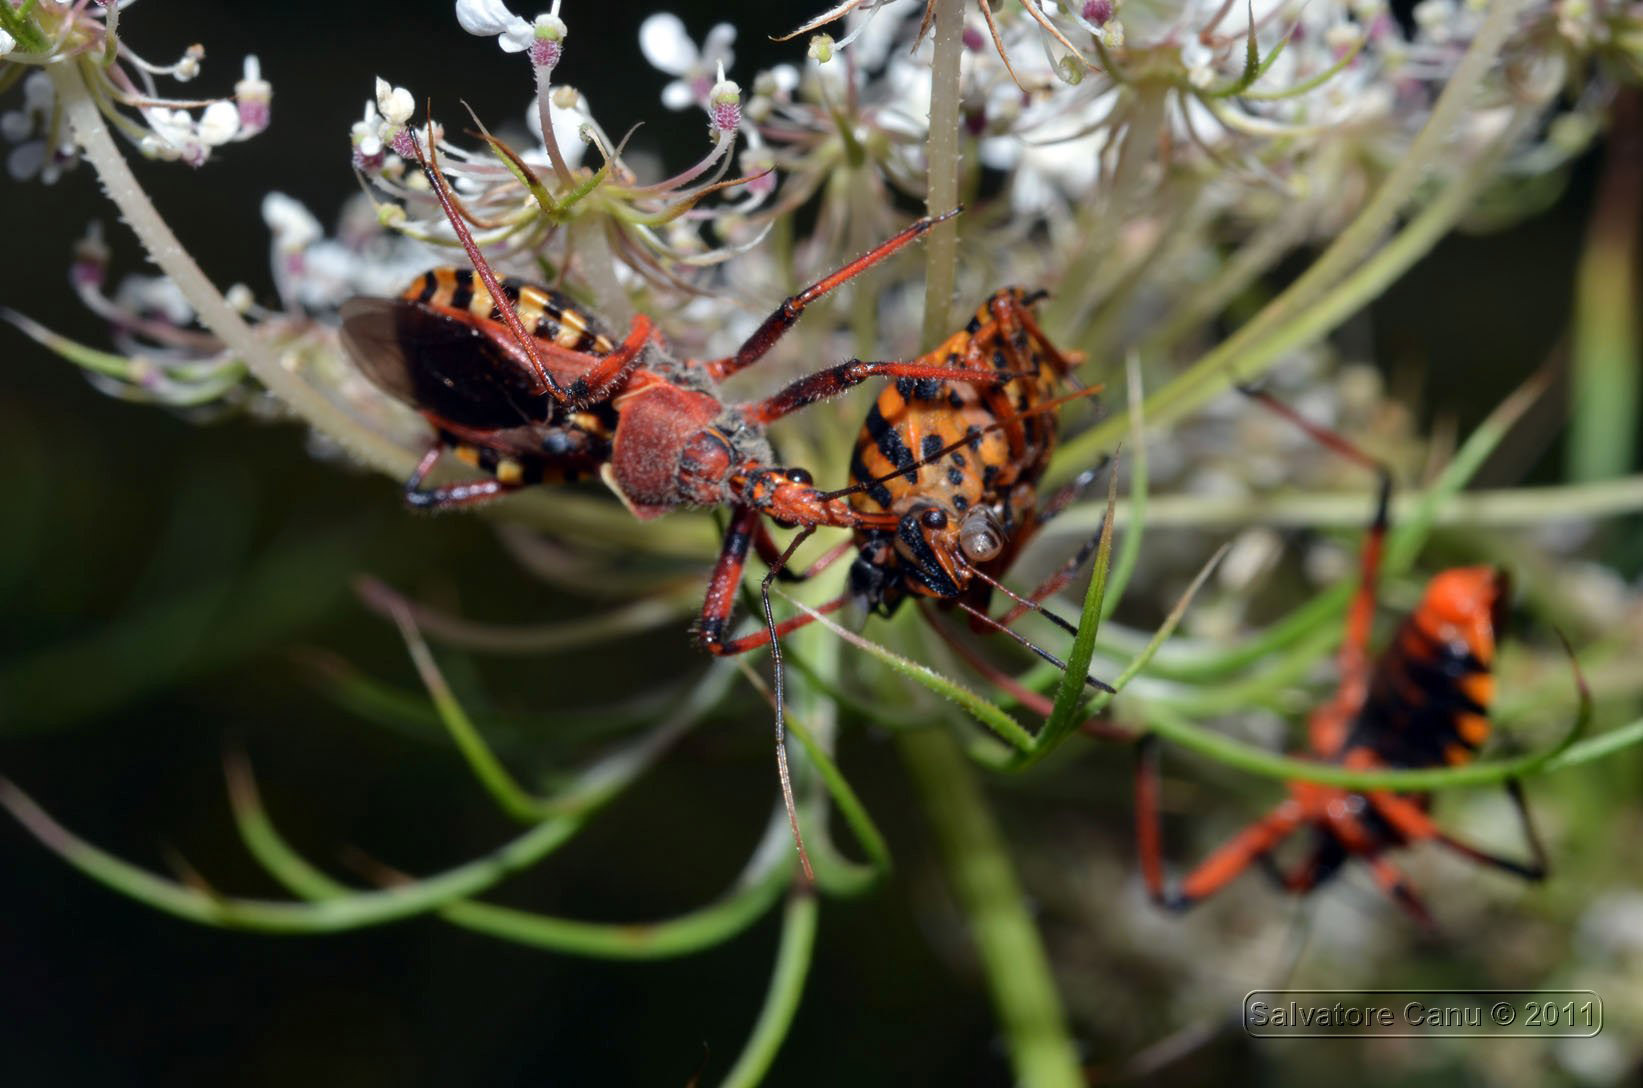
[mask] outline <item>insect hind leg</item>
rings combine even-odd
[[[494,477],[431,488],[425,487],[424,482],[439,460],[444,448],[442,443],[434,443],[426,452],[406,480],[403,489],[403,497],[407,506],[416,510],[437,512],[483,505],[517,490],[519,485],[504,483]]]

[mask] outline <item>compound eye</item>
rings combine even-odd
[[[974,562],[985,562],[998,556],[1004,550],[1004,536],[1001,528],[989,510],[983,507],[976,507],[966,517],[960,529],[960,545],[967,558]]]
[[[786,474],[789,481],[796,484],[805,485],[810,485],[813,481],[813,477],[810,472],[802,468],[795,467],[787,470]]]
[[[926,510],[920,515],[920,522],[925,529],[936,530],[941,530],[946,528],[948,524],[947,514],[942,509],[933,507]]]

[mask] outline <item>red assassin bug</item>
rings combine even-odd
[[[552,482],[598,471],[636,516],[647,520],[681,507],[730,506],[732,526],[708,588],[697,636],[715,655],[742,652],[721,640],[751,538],[768,561],[775,551],[759,520],[766,516],[798,527],[892,528],[893,516],[861,513],[838,495],[817,490],[805,469],[777,467],[762,429],[772,421],[880,375],[915,381],[997,384],[1015,376],[995,369],[912,362],[846,362],[799,379],[769,398],[744,404],[725,404],[713,391],[718,382],[758,362],[797,321],[807,306],[958,212],[917,220],[879,246],[784,301],[731,356],[709,360],[677,359],[665,350],[650,320],[641,314],[620,342],[556,290],[496,279],[469,232],[437,166],[417,149],[419,161],[474,270],[435,269],[421,277],[397,299],[351,299],[342,308],[344,344],[368,376],[386,391],[422,411],[435,428],[435,439],[405,485],[407,503],[423,508],[449,508],[487,501],[534,482]],[[477,482],[428,489],[423,484],[446,447],[492,475]],[[783,751],[783,795],[793,815]]]
[[[1241,387],[1241,391],[1293,422],[1325,446],[1379,473],[1380,483],[1375,511],[1363,548],[1359,586],[1349,606],[1346,633],[1336,659],[1341,680],[1334,696],[1311,715],[1308,728],[1310,756],[1353,769],[1415,768],[1463,764],[1471,760],[1491,732],[1488,711],[1494,691],[1493,663],[1510,596],[1508,575],[1493,566],[1443,570],[1428,583],[1418,607],[1403,622],[1389,647],[1375,660],[1367,652],[1376,602],[1376,581],[1388,525],[1392,472],[1337,434],[1307,420],[1269,394]],[[1525,862],[1489,853],[1452,836],[1430,819],[1430,794],[1351,790],[1305,782],[1290,782],[1289,797],[1263,818],[1246,827],[1170,889],[1164,880],[1158,807],[1158,757],[1156,737],[1149,734],[1140,740],[1136,786],[1137,834],[1143,876],[1152,899],[1168,909],[1184,910],[1212,895],[1258,861],[1290,892],[1305,893],[1334,875],[1349,858],[1363,861],[1382,890],[1424,926],[1432,927],[1432,916],[1400,871],[1384,856],[1388,849],[1430,840],[1466,857],[1535,882],[1545,878],[1549,866],[1518,781],[1506,784],[1532,857]],[[1285,873],[1271,859],[1272,850],[1303,826],[1313,828],[1314,842],[1297,867]],[[1589,713],[1589,696],[1575,666],[1582,715]]]

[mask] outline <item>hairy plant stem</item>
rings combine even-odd
[[[927,151],[927,214],[938,215],[957,207],[959,190],[960,86],[964,0],[936,0],[930,117]],[[948,316],[956,283],[957,245],[957,225],[950,222],[939,225],[926,236],[926,291],[922,341],[925,346],[934,346],[948,331]]]
[[[1584,484],[1480,490],[1447,496],[1432,518],[1432,525],[1467,529],[1540,527],[1550,522],[1604,519],[1643,512],[1643,474]],[[1181,494],[1149,497],[1144,513],[1145,528],[1186,527],[1203,530],[1224,530],[1258,525],[1286,529],[1363,528],[1372,505],[1368,491],[1279,494],[1264,496],[1210,496]],[[1104,511],[1091,503],[1072,507],[1040,531],[1045,539],[1086,537],[1100,524]],[[1410,491],[1395,495],[1391,514],[1394,525],[1407,518],[1429,498],[1425,491]],[[1137,523],[1132,502],[1121,499],[1116,509],[1115,523],[1120,529]]]
[[[993,819],[974,770],[951,735],[941,728],[908,731],[898,736],[901,753],[913,777],[938,840],[947,875],[967,917],[1004,1030],[1017,1083],[1032,1088],[1076,1088],[1085,1084],[1043,947],[1012,868],[1006,846]]]
[[[1007,1041],[1017,1081],[1032,1088],[1081,1085],[1083,1081],[1044,949],[1011,866],[1009,856],[972,769],[953,736],[937,728],[907,732],[899,739],[902,757],[918,786],[926,815],[936,832],[950,882],[972,930]],[[933,67],[928,145],[927,212],[938,215],[957,206],[960,176],[960,78],[965,0],[935,0]],[[926,241],[926,285],[923,343],[932,346],[948,331],[948,315],[956,281],[957,247],[955,224],[949,221],[931,231]]]
[[[317,430],[372,467],[397,475],[405,475],[415,463],[411,453],[386,437],[359,425],[284,365],[281,359],[259,338],[208,279],[149,200],[109,132],[78,65],[66,63],[46,66],[61,106],[85,158],[97,173],[107,193],[159,269],[175,283],[205,326],[241,360],[261,384]]]

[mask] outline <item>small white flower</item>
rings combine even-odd
[[[198,138],[208,146],[219,146],[235,138],[240,129],[240,111],[235,103],[228,101],[216,101],[206,108],[199,121],[197,130]]]
[[[234,283],[224,293],[224,299],[232,309],[243,315],[249,311],[254,303],[254,296],[250,288],[242,283]]]
[[[386,124],[397,127],[405,125],[415,113],[415,101],[410,91],[403,87],[392,87],[381,77],[376,78],[376,105]]]
[[[262,78],[259,59],[254,55],[247,55],[244,61],[242,79],[235,84],[234,95],[239,111],[242,137],[248,137],[265,130],[270,122],[272,89],[271,84]]]
[[[145,155],[169,161],[184,157],[192,144],[196,143],[193,119],[183,110],[157,106],[144,111],[151,133],[142,140],[141,149]]]
[[[355,167],[370,172],[381,169],[385,157],[381,131],[383,127],[382,120],[374,102],[367,100],[362,120],[354,123],[350,130],[350,142],[353,149]]]
[[[34,71],[24,79],[22,108],[0,114],[0,136],[18,145],[7,154],[6,171],[14,180],[26,180],[38,174],[44,178],[47,161],[47,148],[44,139],[31,139],[38,129],[44,133],[55,102],[55,95],[49,78],[43,71]]]
[[[162,276],[130,276],[120,282],[113,299],[119,307],[137,313],[157,316],[178,327],[185,327],[192,323],[194,316],[193,306],[172,279]]]
[[[16,43],[16,39],[9,33],[0,29],[0,56],[8,55],[15,49]]]
[[[199,73],[204,54],[203,46],[196,44],[191,46],[186,50],[184,55],[173,68],[171,73],[178,82],[187,82],[196,77]]]
[[[500,0],[457,0],[455,7],[457,20],[465,31],[476,36],[493,36],[499,38],[498,45],[506,52],[513,53],[522,52],[531,46],[534,35],[532,24],[515,14]]]
[[[323,237],[324,233],[322,226],[303,204],[291,197],[278,191],[270,191],[262,201],[261,214],[273,237],[274,245],[279,252],[287,254],[300,252]]]
[[[639,33],[641,49],[650,65],[677,78],[663,89],[662,103],[670,109],[680,110],[694,105],[707,106],[715,86],[715,72],[733,63],[734,55],[731,48],[736,36],[735,27],[725,23],[716,24],[709,32],[700,50],[689,37],[681,20],[671,13],[658,13],[647,18],[641,25]]]
[[[26,180],[38,174],[43,174],[46,160],[46,145],[42,139],[19,144],[8,154],[6,162],[7,173],[15,180]]]

